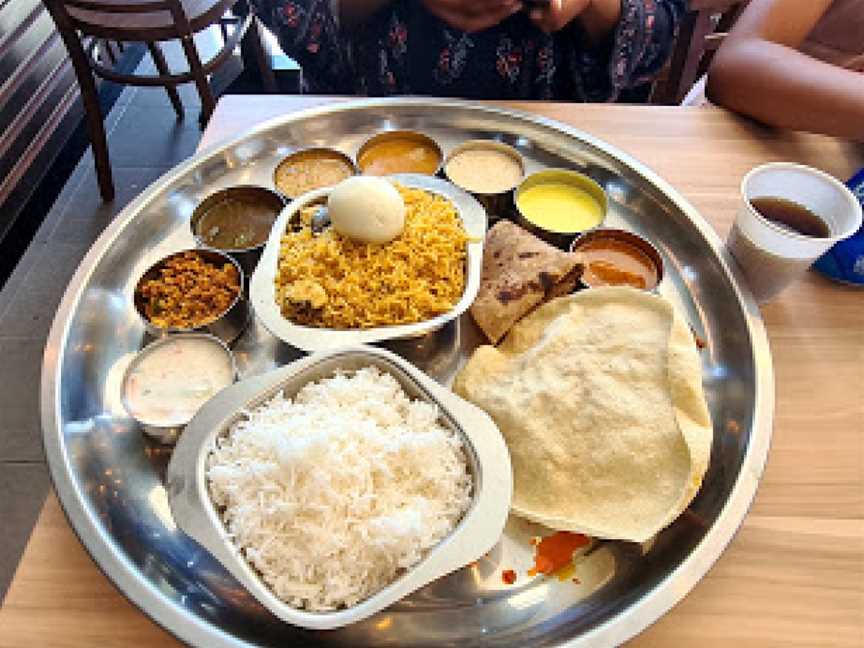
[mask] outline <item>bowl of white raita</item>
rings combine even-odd
[[[337,628],[367,618],[425,585],[480,558],[498,542],[508,516],[513,488],[509,452],[496,426],[488,416],[389,351],[368,347],[356,347],[314,354],[269,373],[240,381],[206,404],[189,423],[172,456],[166,479],[170,506],[178,527],[209,551],[258,601],[285,622],[313,629]]]

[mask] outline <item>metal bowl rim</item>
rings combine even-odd
[[[514,189],[514,204],[519,218],[529,226],[552,237],[561,238],[577,237],[604,227],[608,212],[609,199],[606,191],[599,183],[588,175],[578,170],[559,167],[549,167],[534,172],[524,176],[520,182]],[[600,221],[595,225],[586,229],[566,232],[547,229],[529,218],[524,214],[519,206],[518,199],[525,186],[534,179],[547,174],[564,175],[578,178],[595,187],[603,199],[601,204],[602,214]]]
[[[161,337],[165,335],[193,333],[206,333],[206,328],[223,318],[244,299],[244,292],[245,274],[239,262],[226,251],[206,246],[202,246],[194,248],[185,248],[165,255],[148,266],[146,270],[139,275],[134,284],[132,301],[136,312],[143,323],[146,331],[155,337]],[[148,274],[169,259],[187,252],[214,252],[231,262],[238,272],[239,280],[239,291],[229,306],[224,309],[219,315],[195,327],[159,327],[153,324],[139,308],[137,298],[138,289],[141,283]]]
[[[271,175],[271,180],[273,184],[273,190],[283,197],[287,204],[305,194],[302,193],[294,196],[288,194],[280,188],[277,182],[276,177],[277,172],[287,161],[296,156],[307,153],[314,152],[322,152],[331,153],[348,163],[351,169],[352,173],[349,177],[355,176],[360,174],[360,170],[355,161],[350,155],[339,149],[332,147],[315,145],[299,147],[293,150],[278,161]],[[191,159],[199,157],[200,153],[195,155]],[[248,131],[247,136],[252,135],[252,131]],[[308,191],[315,191],[315,188]]]
[[[476,138],[463,141],[446,154],[441,165],[441,173],[447,180],[464,191],[476,196],[493,198],[505,196],[516,191],[519,186],[526,178],[524,158],[515,147],[495,139],[482,139]],[[473,148],[490,149],[504,153],[519,163],[521,171],[520,179],[512,186],[501,191],[491,193],[474,191],[453,180],[447,172],[447,164],[455,157],[464,152]]]
[[[190,218],[189,225],[193,237],[200,249],[214,249],[232,255],[260,251],[266,243],[266,239],[261,243],[255,246],[242,248],[222,249],[207,244],[196,231],[196,226],[206,213],[199,213],[199,209],[208,201],[218,196],[229,193],[235,190],[252,190],[265,192],[271,196],[275,197],[280,201],[281,205],[274,215],[274,223],[281,211],[288,204],[289,200],[277,189],[251,184],[234,185],[220,189],[208,195],[196,205]]]
[[[188,421],[170,425],[163,425],[146,421],[136,416],[128,404],[127,389],[127,382],[133,369],[148,355],[154,352],[157,348],[177,339],[204,339],[218,344],[224,352],[230,363],[232,380],[230,384],[237,380],[238,372],[235,358],[233,353],[225,342],[216,336],[206,332],[198,331],[186,332],[166,335],[152,341],[147,344],[139,351],[134,356],[124,371],[121,381],[121,403],[129,416],[143,426],[160,429],[169,430],[179,427],[183,427]]]
[[[623,240],[632,247],[639,249],[651,260],[657,271],[657,281],[655,286],[646,290],[654,291],[659,287],[665,277],[665,271],[663,258],[656,246],[646,238],[636,233],[626,229],[605,227],[597,227],[581,233],[575,237],[571,243],[568,252],[576,253],[580,245],[598,238],[604,238]],[[590,288],[591,286],[580,278],[583,284]]]
[[[397,128],[393,129],[387,129],[379,131],[364,139],[358,148],[354,156],[355,167],[360,175],[366,175],[360,163],[361,156],[368,148],[378,143],[379,140],[395,139],[401,137],[419,140],[432,145],[438,155],[438,164],[433,172],[428,174],[417,174],[422,175],[436,176],[440,174],[443,168],[445,156],[443,147],[431,136],[419,130],[404,128]],[[411,173],[409,172],[399,172],[402,173]]]

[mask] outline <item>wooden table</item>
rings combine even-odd
[[[777,398],[774,436],[767,467],[754,505],[736,538],[706,578],[673,610],[632,642],[632,646],[855,646],[864,646],[864,389],[864,293],[831,283],[813,273],[763,309],[775,364]],[[681,191],[724,237],[733,220],[741,177],[753,166],[767,161],[788,160],[810,164],[843,179],[864,165],[864,148],[823,138],[769,131],[712,108],[696,108],[519,103],[510,105],[566,122],[606,140],[649,165]],[[9,648],[25,646],[126,647],[146,648],[178,645],[175,640],[124,599],[94,565],[68,526],[53,494],[47,500],[0,613],[0,647]],[[328,100],[314,97],[243,97],[222,98],[201,143],[203,147],[240,132],[259,121]]]

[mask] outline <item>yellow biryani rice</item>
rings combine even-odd
[[[406,204],[405,228],[401,235],[389,243],[378,245],[354,241],[329,228],[315,236],[309,227],[309,214],[303,214],[301,231],[289,232],[282,236],[276,284],[276,297],[283,314],[290,320],[305,325],[339,329],[375,327],[419,322],[449,311],[460,299],[464,291],[467,236],[460,218],[451,202],[432,193],[396,185]]]

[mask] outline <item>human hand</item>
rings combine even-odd
[[[523,4],[521,0],[422,0],[428,10],[453,28],[466,32],[476,32],[490,28],[522,9]]]
[[[529,17],[538,28],[547,33],[557,32],[585,11],[591,4],[593,0],[550,0],[546,3],[534,5],[529,12]]]

